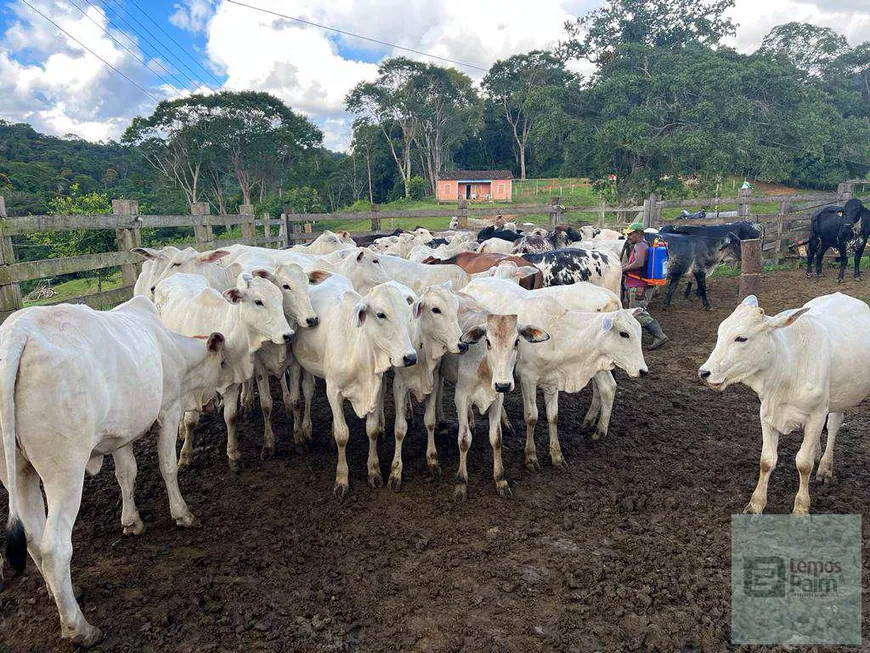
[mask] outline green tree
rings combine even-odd
[[[562,88],[573,79],[573,75],[565,68],[564,61],[549,52],[536,50],[528,53],[515,55],[495,63],[484,78],[483,83],[484,91],[492,101],[501,104],[504,116],[511,128],[516,147],[516,156],[520,169],[521,179],[526,179],[526,156],[528,143],[541,112],[545,97],[552,95],[552,90]]]
[[[850,50],[846,37],[827,27],[822,27],[807,23],[791,22],[775,26],[763,39],[759,52],[783,56],[796,67],[811,75],[825,79],[835,71],[834,63]]]

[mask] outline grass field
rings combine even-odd
[[[25,307],[42,305],[70,299],[98,292],[98,280],[95,278],[80,278],[57,284],[51,284],[51,288],[56,293],[51,298],[34,301],[24,301]],[[102,291],[106,291],[121,287],[123,284],[120,271],[116,271],[103,280]]]

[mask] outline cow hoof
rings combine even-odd
[[[261,460],[266,461],[272,459],[274,455],[274,447],[265,448],[265,446],[262,451],[260,456]]]
[[[242,469],[241,463],[239,459],[229,459],[228,462],[229,469],[234,473],[239,473]]]
[[[180,454],[178,461],[177,466],[180,470],[186,468],[190,466],[192,461],[191,457],[185,454]]]
[[[72,636],[70,638],[71,643],[82,648],[91,648],[103,640],[103,632],[98,628],[89,626],[82,631],[82,632]]]
[[[123,526],[123,533],[125,536],[130,535],[141,535],[145,530],[145,524],[139,517],[133,524]]]
[[[391,474],[388,479],[387,483],[389,488],[398,493],[401,489],[402,483],[401,473],[397,475]]]
[[[185,528],[200,528],[201,524],[200,520],[194,515],[192,513],[188,513],[188,514],[180,518],[176,519],[176,525]]]
[[[567,464],[563,457],[560,455],[551,459],[552,465],[554,468],[564,470],[568,468]]]
[[[375,489],[381,488],[383,486],[383,482],[382,478],[380,474],[369,474],[368,478],[368,482],[371,487]]]
[[[453,499],[457,502],[461,502],[463,503],[467,501],[467,485],[463,483],[457,483],[454,488],[453,495]]]
[[[839,278],[838,277],[837,283],[839,284],[843,283],[843,279]]]
[[[427,462],[427,468],[430,475],[433,478],[439,479],[442,478],[442,470],[437,460],[433,462]]]
[[[744,507],[743,514],[762,514],[763,508],[756,506],[751,502]]]
[[[792,515],[797,516],[809,515],[809,507],[795,505],[792,512]]]
[[[540,472],[541,468],[538,460],[535,456],[535,458],[526,458],[525,465],[528,471],[533,472]]]
[[[507,480],[496,481],[496,489],[499,496],[505,498],[512,498],[513,494],[511,489],[508,484]]]
[[[335,483],[333,487],[333,495],[339,499],[343,499],[348,494],[349,488],[348,484]]]

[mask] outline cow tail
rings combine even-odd
[[[26,564],[27,548],[26,533],[19,514],[19,504],[16,462],[17,439],[15,419],[15,403],[14,399],[15,387],[20,361],[27,339],[26,335],[18,330],[14,330],[8,339],[0,344],[0,429],[2,433],[5,462],[8,480],[7,484],[9,507],[7,527],[6,556],[12,568],[19,572],[24,570]]]

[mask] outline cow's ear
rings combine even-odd
[[[247,272],[242,272],[237,279],[237,287],[243,289],[248,288],[253,280],[253,276]]]
[[[272,273],[265,269],[256,269],[252,271],[252,275],[258,277],[265,279],[273,283],[278,283],[275,277]]]
[[[605,315],[602,325],[602,333],[606,333],[610,331],[614,325],[614,320],[612,315]]]
[[[199,255],[198,258],[201,262],[215,262],[231,254],[231,252],[224,250],[217,250],[212,251],[208,252],[205,252]]]
[[[469,328],[460,338],[460,342],[468,344],[474,344],[480,341],[486,334],[486,324],[482,324]]]
[[[354,318],[356,327],[361,327],[364,323],[366,319],[367,311],[367,304],[364,302],[360,302],[355,305],[354,310]]]
[[[223,292],[223,297],[229,302],[233,304],[239,304],[243,299],[245,294],[243,290],[239,288],[231,288]]]
[[[207,350],[210,352],[217,352],[221,351],[224,347],[225,343],[225,338],[221,333],[217,332],[212,332],[209,336],[207,340]]]
[[[541,329],[531,325],[520,325],[518,330],[520,335],[526,340],[531,343],[536,343],[546,341],[550,339],[550,335]]]
[[[360,251],[357,256],[356,258],[357,262],[361,262],[364,255],[364,251]]]
[[[447,280],[441,284],[444,289],[448,291],[452,291],[452,282],[451,280]]]
[[[168,258],[161,252],[157,250],[150,248],[140,247],[136,247],[131,250],[131,252],[150,260],[156,260],[162,258]]]
[[[636,307],[630,311],[632,315],[636,318],[642,313],[643,313],[645,309],[640,307]]]
[[[743,306],[757,307],[759,306],[757,297],[754,295],[750,295],[745,298],[741,304]]]
[[[423,301],[419,299],[412,304],[412,315],[415,319],[419,319],[421,317],[423,308]]]
[[[767,321],[768,328],[773,329],[787,327],[794,323],[799,317],[810,310],[810,307],[804,307],[796,309],[790,309],[782,312],[774,316]]]
[[[333,275],[330,272],[322,270],[314,270],[308,274],[310,284],[315,285],[321,283]]]

